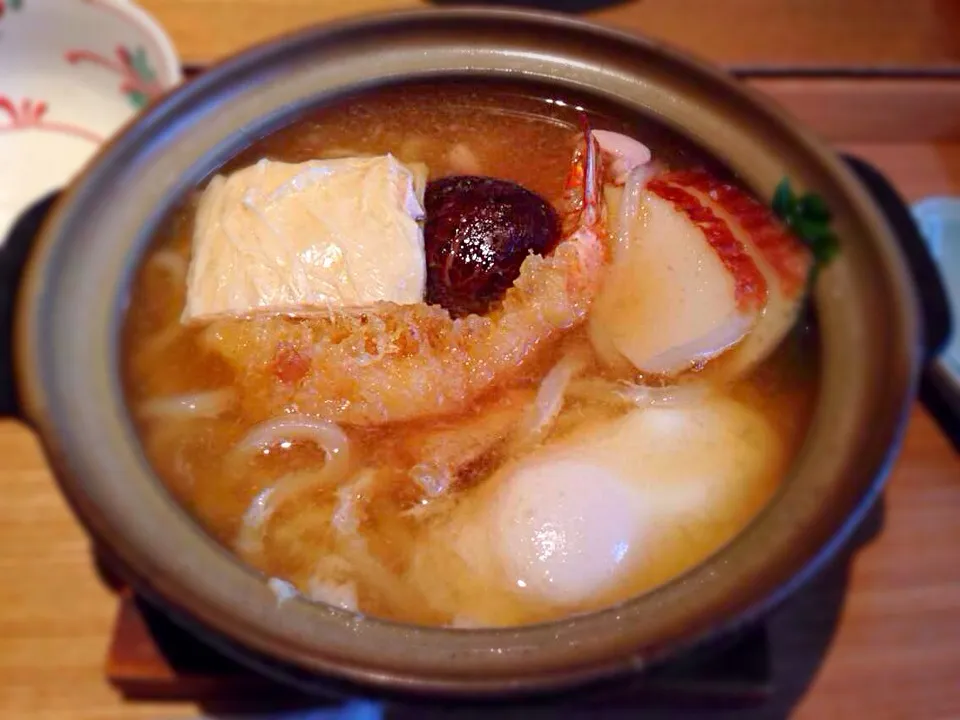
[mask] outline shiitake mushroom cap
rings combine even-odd
[[[425,244],[427,268],[426,299],[428,303],[442,306],[455,316],[486,313],[494,303],[500,300],[519,275],[521,264],[530,253],[548,254],[558,242],[561,224],[554,208],[537,194],[512,181],[478,176],[449,176],[428,183],[425,193]]]

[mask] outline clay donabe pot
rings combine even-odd
[[[3,249],[4,317],[12,337],[3,365],[8,408],[36,428],[63,491],[93,539],[113,552],[134,588],[224,648],[232,648],[260,668],[314,687],[347,687],[472,696],[550,690],[649,666],[761,616],[805,580],[839,547],[874,500],[899,442],[925,357],[943,338],[945,310],[935,287],[899,198],[868,168],[858,166],[866,183],[841,159],[783,113],[721,72],[660,44],[559,16],[518,12],[464,10],[394,14],[310,29],[233,57],[160,101],[108,145],[55,205],[34,242],[28,244],[30,216]],[[409,626],[368,618],[299,599],[279,603],[262,578],[217,544],[168,493],[145,460],[120,388],[119,333],[135,269],[161,219],[184,194],[240,149],[304,111],[351,93],[401,81],[475,77],[534,81],[653,116],[714,154],[762,198],[770,198],[781,177],[823,196],[832,210],[843,252],[818,281],[815,300],[822,337],[822,380],[815,416],[803,447],[776,497],[740,535],[704,563],[654,591],[604,611],[541,625],[503,630],[455,630]],[[924,337],[924,312],[933,330]]]

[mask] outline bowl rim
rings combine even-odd
[[[162,72],[158,72],[158,80],[167,90],[180,84],[184,78],[180,59],[172,39],[165,29],[150,12],[132,0],[80,0],[74,3],[92,13],[110,13],[122,19],[129,26],[135,29],[144,38],[149,38],[156,61],[162,64]],[[50,9],[57,11],[59,3],[53,2]],[[57,12],[54,16],[55,20],[65,16]]]
[[[909,405],[916,392],[921,334],[915,294],[888,224],[841,161],[770,102],[716,68],[662,43],[555,13],[467,8],[451,10],[420,10],[373,14],[310,28],[259,45],[222,62],[160,102],[102,150],[81,181],[66,194],[44,226],[20,296],[16,334],[18,376],[27,414],[35,423],[63,491],[90,534],[114,547],[140,589],[184,611],[201,623],[255,651],[331,677],[381,688],[453,695],[499,694],[551,689],[649,666],[671,654],[735,629],[776,605],[827,561],[853,531],[878,494],[903,433]],[[806,530],[805,545],[768,558],[763,570],[770,574],[726,597],[713,597],[709,605],[678,615],[669,605],[671,587],[706,588],[717,581],[716,570],[731,553],[730,545],[682,577],[613,608],[565,620],[519,628],[470,631],[403,626],[332,610],[311,610],[310,621],[330,633],[349,627],[360,645],[373,639],[409,647],[409,653],[384,645],[389,663],[369,654],[347,660],[325,653],[324,639],[299,637],[294,617],[307,622],[306,610],[298,600],[270,610],[262,593],[250,601],[257,609],[239,616],[237,609],[211,602],[212,587],[194,588],[178,576],[152,574],[160,557],[156,549],[119,542],[117,519],[95,503],[76,436],[79,419],[70,420],[58,395],[68,391],[55,385],[57,365],[44,355],[56,334],[48,319],[53,300],[42,291],[64,261],[64,244],[99,182],[109,175],[112,164],[120,161],[164,122],[189,119],[191,103],[257,66],[352,34],[428,26],[432,23],[494,23],[609,43],[657,58],[722,92],[725,102],[745,104],[749,112],[785,136],[838,187],[872,241],[891,296],[889,327],[893,373],[874,419],[877,432],[859,448],[868,459],[844,467],[857,473],[843,496],[844,507],[826,507],[819,526],[793,528],[793,537]],[[630,621],[639,622],[638,612],[654,610],[675,616],[671,627],[640,636]],[[582,633],[614,628],[628,635],[615,649],[592,647]],[[216,571],[226,578],[227,566],[240,564],[221,549]],[[562,660],[547,661],[545,644],[564,651]],[[732,541],[741,544],[759,520]],[[788,569],[773,566],[783,558],[792,558]],[[172,522],[196,524],[178,509],[183,518]],[[151,471],[142,480],[157,483]],[[265,617],[277,624],[265,628]]]
[[[163,85],[168,88],[177,87],[183,80],[183,73],[181,61],[174,42],[164,27],[150,12],[132,0],[86,0],[90,5],[109,8],[114,12],[127,18],[136,26],[150,37],[158,54],[158,59],[162,60],[167,75]]]

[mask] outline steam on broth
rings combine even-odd
[[[129,405],[149,459],[172,492],[216,538],[265,575],[275,589],[372,615],[419,624],[471,627],[530,623],[596,609],[649,590],[704,560],[744,528],[777,490],[807,428],[817,381],[815,337],[804,295],[812,260],[808,250],[708,157],[647,119],[624,116],[591,99],[545,96],[532,86],[459,83],[377,90],[322,109],[253,144],[171,214],[139,271],[126,319],[123,359]]]

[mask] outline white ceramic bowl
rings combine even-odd
[[[150,101],[182,81],[180,63],[169,37],[147,13],[126,0],[0,0],[0,243],[19,213],[39,198],[69,182],[104,142]]]

